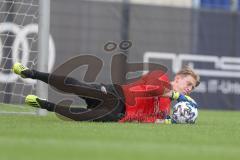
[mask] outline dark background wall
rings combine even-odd
[[[122,52],[118,49],[111,52],[104,51],[103,47],[106,42],[111,41],[118,43],[124,38],[123,31],[127,34],[127,38],[132,41],[133,45],[128,52],[128,62],[143,62],[143,57],[146,52],[157,52],[160,54],[173,54],[177,56],[180,54],[203,55],[207,60],[209,55],[219,58],[223,56],[238,57],[239,51],[239,15],[223,11],[196,10],[185,8],[176,8],[157,6],[130,4],[127,9],[128,13],[123,12],[125,6],[121,3],[115,3],[95,2],[71,0],[66,3],[65,1],[53,0],[51,7],[51,33],[55,40],[57,57],[56,62],[56,67],[68,59],[73,56],[87,54],[97,56],[103,60],[104,65],[96,81],[98,82],[107,83],[111,82],[110,76],[111,62],[111,58],[114,54]],[[193,95],[203,108],[224,109],[238,109],[240,100],[238,99],[239,93],[237,89],[240,85],[239,78],[227,77],[214,77],[201,75],[202,83],[200,87]],[[189,60],[183,60],[183,65],[191,65],[198,70],[202,69],[220,71],[230,71],[219,68],[215,68],[214,64],[210,62],[200,62]],[[172,79],[174,72],[173,61],[169,59],[164,59],[152,57],[149,61],[162,64],[169,68],[168,73]],[[85,73],[86,67],[73,72],[72,76],[81,80]],[[128,19],[128,24],[124,21],[125,15]],[[207,89],[213,84],[212,90]],[[141,72],[134,74],[140,76]],[[120,68],[125,66],[118,66]]]

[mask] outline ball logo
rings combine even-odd
[[[29,62],[31,50],[31,44],[29,44],[28,37],[31,34],[38,34],[38,25],[36,24],[29,24],[25,26],[20,26],[14,23],[4,22],[6,23],[0,23],[0,34],[7,33],[5,32],[10,32],[15,35],[15,38],[11,47],[12,52],[12,64],[19,62],[24,65],[27,66],[28,61]],[[49,56],[48,71],[51,71],[54,65],[55,57],[55,47],[53,39],[50,34],[49,39]],[[0,82],[5,82],[3,83],[10,82],[14,82],[20,77],[10,72],[8,73],[3,73],[1,70],[0,75]],[[2,63],[3,55],[3,49],[4,45],[1,39],[0,40],[0,64]],[[22,79],[24,82],[33,84],[37,82],[36,81],[27,79]]]

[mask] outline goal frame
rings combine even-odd
[[[36,30],[37,30],[37,35],[38,39],[37,44],[37,52],[38,50],[37,59],[37,67],[36,65],[37,70],[41,71],[42,72],[48,72],[48,66],[49,58],[48,60],[49,54],[49,42],[53,40],[51,39],[50,34],[50,0],[38,0],[38,20],[36,21],[38,26]],[[46,115],[47,111],[43,109],[38,109],[35,111],[31,111],[25,112],[27,111],[16,111],[18,112],[12,111],[1,111],[0,109],[0,114],[15,114],[34,115]],[[36,88],[36,95],[42,98],[47,99],[48,97],[48,86],[45,84],[39,81],[37,81]],[[16,1],[12,0],[14,1],[6,1],[6,3],[10,2],[14,3]],[[18,106],[13,106],[13,108]],[[12,104],[8,105],[11,106],[11,105]],[[18,107],[21,108],[23,107]]]
[[[39,0],[39,18],[38,41],[38,51],[39,49],[38,58],[38,64],[37,68],[39,71],[46,72],[48,71],[48,62],[49,48],[49,44],[50,24],[50,0]],[[38,81],[37,82],[36,91],[37,96],[46,99],[48,98],[48,86],[42,82]],[[47,111],[43,109],[38,109],[37,112],[38,115],[46,115],[47,113]]]

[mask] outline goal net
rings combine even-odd
[[[0,104],[0,113],[15,113],[16,108],[17,112],[28,113],[35,113],[35,111],[26,109],[24,104],[25,96],[29,94],[36,94],[36,81],[28,79],[23,79],[16,75],[12,73],[11,69],[13,64],[18,61],[29,68],[36,68],[38,62],[37,57],[39,52],[38,49],[38,32],[39,10],[39,0],[0,0]]]

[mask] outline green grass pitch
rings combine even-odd
[[[200,110],[199,118],[197,124],[193,125],[139,124],[99,123],[64,121],[58,118],[54,114],[49,114],[46,116],[22,115],[10,115],[0,114],[0,160],[70,160],[74,159],[79,160],[151,160],[157,159],[161,160],[165,159],[184,160],[188,159],[195,160],[201,160],[205,159],[214,160],[220,160],[224,159],[229,160],[239,159],[240,155],[240,112],[234,111],[212,111]],[[11,107],[1,104],[0,110],[5,110]]]

